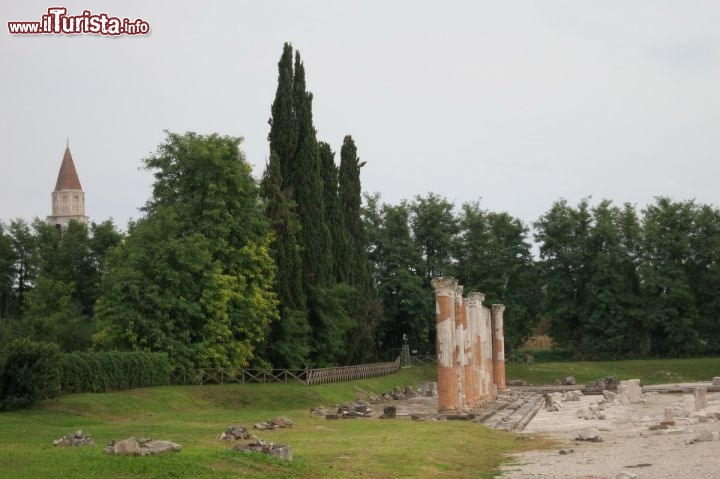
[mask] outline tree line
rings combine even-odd
[[[142,351],[166,353],[176,367],[272,367],[298,368],[367,362],[396,354],[405,334],[418,352],[433,353],[435,310],[430,280],[437,275],[455,275],[466,290],[485,293],[485,304],[506,304],[506,340],[510,348],[518,346],[540,326],[549,330],[556,346],[584,358],[703,354],[718,353],[720,303],[716,294],[720,286],[720,212],[713,206],[661,198],[639,211],[629,203],[619,207],[605,200],[593,205],[586,198],[574,206],[560,199],[531,226],[506,213],[483,210],[478,201],[457,205],[433,192],[391,205],[383,202],[380,194],[362,194],[360,175],[363,163],[351,135],[344,137],[337,160],[331,144],[318,140],[312,114],[312,94],[307,90],[302,57],[287,43],[278,64],[278,83],[269,123],[269,157],[262,178],[255,179],[241,149],[242,137],[168,133],[156,152],[142,161],[154,177],[153,189],[140,218],[121,233],[111,221],[88,225],[73,222],[60,232],[41,220],[0,222],[0,344],[21,337],[56,342],[64,351]]]

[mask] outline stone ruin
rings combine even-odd
[[[85,435],[82,430],[78,430],[73,433],[66,435],[61,438],[52,442],[54,446],[63,447],[71,447],[94,446],[96,445],[93,439],[89,435]]]
[[[292,460],[292,455],[291,448],[287,445],[268,442],[262,440],[250,434],[247,428],[243,426],[231,425],[219,437],[220,440],[230,441],[241,440],[249,440],[251,441],[233,446],[231,450],[243,452],[258,452],[281,458],[287,460]],[[289,428],[294,426],[293,421],[284,416],[280,416],[273,419],[253,425],[255,430],[272,431],[281,428]]]
[[[131,437],[124,440],[113,440],[105,447],[105,453],[114,454],[138,456],[152,455],[167,452],[178,452],[182,450],[182,445],[164,440],[156,440],[141,438]]]
[[[439,277],[432,280],[436,303],[437,390],[439,414],[465,414],[484,406],[495,399],[498,394],[506,391],[503,316],[505,306],[501,304],[494,304],[489,308],[483,306],[484,294],[477,292],[470,292],[463,300],[463,288],[456,279],[449,277]]]

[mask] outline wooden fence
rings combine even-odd
[[[323,368],[319,369],[289,370],[280,369],[266,370],[215,368],[188,369],[175,371],[171,378],[171,383],[179,385],[196,385],[242,383],[280,383],[299,382],[308,385],[339,382],[385,375],[397,372],[400,368],[400,357],[392,362],[340,367]]]
[[[509,364],[523,364],[530,365],[534,364],[534,356],[531,354],[510,354],[505,357],[505,362]]]

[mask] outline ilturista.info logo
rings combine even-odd
[[[42,15],[40,21],[7,21],[9,33],[15,35],[37,35],[48,34],[63,35],[86,34],[117,36],[122,35],[147,35],[150,31],[150,24],[142,19],[138,18],[134,20],[112,16],[105,13],[94,14],[89,10],[85,10],[79,15],[68,15],[67,8],[63,7],[51,7],[47,9],[47,13]]]

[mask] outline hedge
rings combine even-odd
[[[63,355],[61,381],[61,389],[63,394],[86,392],[105,392],[152,386],[168,385],[170,380],[171,365],[167,356],[160,353],[134,352],[108,352],[96,353],[74,352]]]
[[[34,342],[24,337],[13,341],[4,347],[0,356],[0,410],[7,410],[33,406],[41,400],[55,397],[60,394],[61,362],[62,355],[58,346],[52,343]]]

